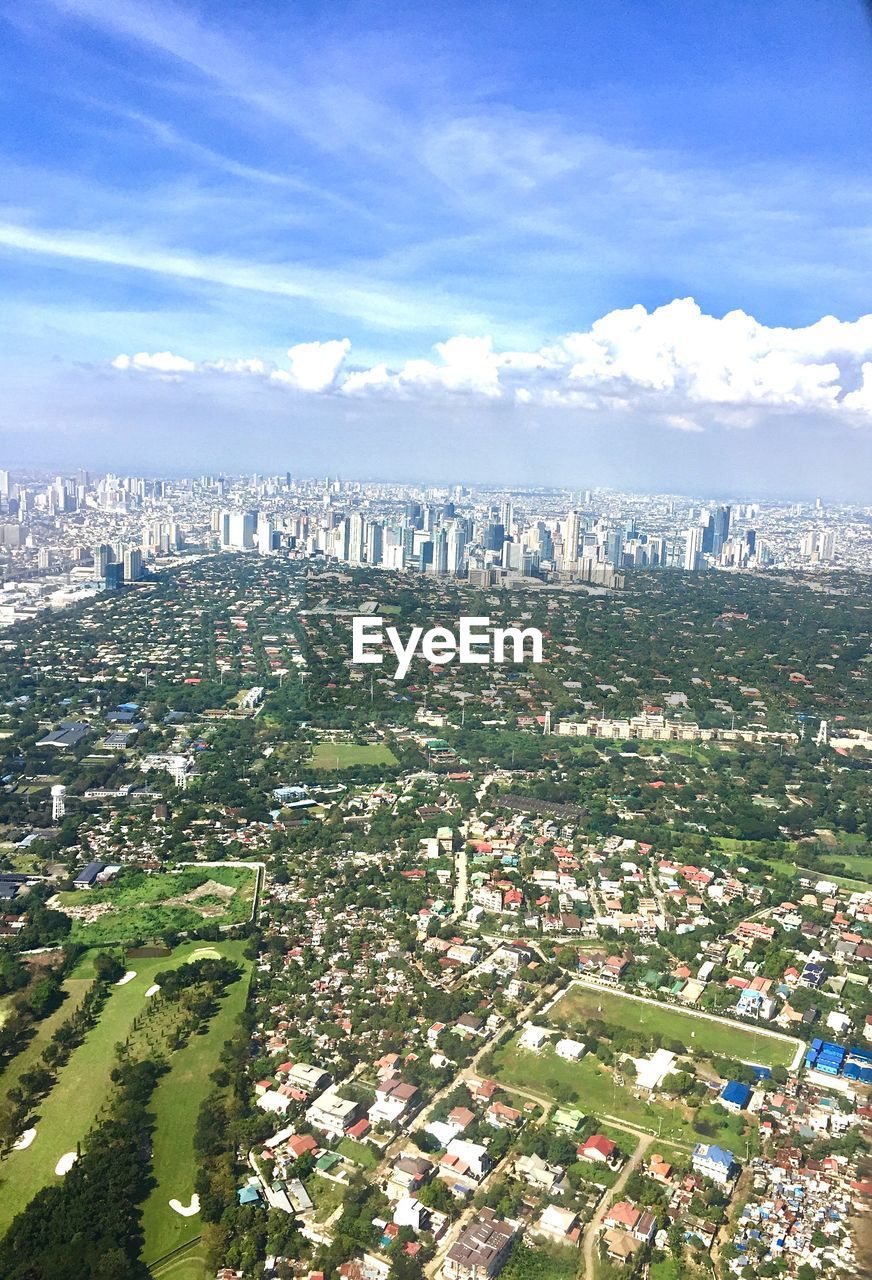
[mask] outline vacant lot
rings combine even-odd
[[[153,1148],[152,1170],[156,1185],[144,1207],[143,1222],[145,1241],[143,1256],[146,1262],[151,1262],[199,1236],[202,1228],[199,1214],[184,1218],[169,1207],[169,1200],[176,1199],[188,1206],[194,1193],[197,1168],[194,1155],[193,1141],[200,1105],[214,1087],[209,1077],[217,1065],[223,1044],[232,1036],[235,1024],[245,1005],[251,965],[243,956],[244,942],[217,944],[221,954],[243,966],[245,975],[230,987],[205,1034],[192,1036],[186,1046],[172,1055],[169,1072],[159,1082],[150,1106],[157,1119]],[[205,955],[212,950],[210,946],[197,948]]]
[[[204,923],[233,924],[246,922],[251,914],[255,884],[256,868],[211,867],[156,874],[129,872],[104,889],[58,894],[58,906],[73,917],[71,940],[91,946],[128,945],[159,938],[168,930],[181,931],[201,927]]]
[[[681,1103],[649,1102],[635,1096],[624,1077],[615,1075],[603,1066],[593,1054],[586,1055],[580,1062],[570,1063],[557,1056],[551,1047],[536,1053],[518,1047],[515,1038],[496,1051],[496,1078],[510,1089],[525,1090],[547,1101],[578,1107],[586,1116],[593,1115],[601,1119],[611,1118],[641,1128],[685,1149],[700,1140],[713,1140],[744,1155],[743,1122],[741,1118],[731,1116],[718,1106],[704,1108],[705,1117],[711,1127],[705,1138],[693,1129],[694,1112]],[[625,1149],[632,1140],[625,1135],[620,1145]]]
[[[177,966],[202,950],[202,944],[190,943],[177,948],[170,956],[134,960],[136,977],[122,986],[113,986],[96,1027],[92,1028],[61,1070],[50,1094],[42,1101],[32,1122],[37,1131],[35,1140],[27,1149],[11,1152],[0,1171],[0,1235],[5,1231],[13,1218],[43,1186],[55,1181],[55,1166],[62,1155],[75,1151],[79,1142],[84,1140],[111,1091],[110,1074],[115,1062],[115,1046],[130,1036],[135,1018],[147,1006],[146,991],[153,985],[155,973]],[[79,982],[83,991],[91,971],[91,959],[85,956],[82,966],[75,971],[68,984]],[[210,948],[236,959],[243,944],[221,942]],[[71,1009],[73,994],[58,1013],[62,1022]],[[20,1069],[17,1059],[10,1069]],[[226,1026],[219,1046],[227,1036]],[[24,1053],[30,1054],[33,1044]]]
[[[796,1041],[765,1036],[753,1027],[720,1021],[662,1004],[647,1003],[612,991],[574,986],[550,1011],[549,1018],[554,1024],[582,1030],[588,1021],[596,1020],[649,1033],[659,1033],[666,1041],[678,1041],[691,1053],[701,1051],[765,1066],[790,1065],[796,1050]]]
[[[380,744],[368,745],[339,742],[341,743],[320,743],[314,746],[311,758],[307,763],[313,768],[327,770],[336,770],[367,765],[381,765],[396,766],[398,762],[392,751],[387,746]]]

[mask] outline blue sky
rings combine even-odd
[[[0,425],[10,459],[138,466],[243,465],[319,470],[331,456],[350,473],[445,475],[449,462],[470,478],[562,480],[571,466],[581,482],[759,486],[761,491],[820,485],[823,442],[829,488],[860,498],[858,467],[871,460],[872,382],[872,188],[867,154],[872,118],[872,25],[862,3],[611,3],[178,5],[119,0],[33,0],[0,6],[0,286],[5,314]],[[723,316],[738,310],[754,321],[724,326]],[[785,440],[796,455],[785,472]]]

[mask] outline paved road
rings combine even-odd
[[[456,879],[453,904],[453,917],[458,918],[464,914],[467,894],[468,870],[468,856],[465,845],[455,856]]]
[[[595,1273],[595,1250],[599,1228],[611,1203],[619,1197],[631,1175],[638,1167],[649,1148],[657,1139],[653,1136],[641,1137],[633,1154],[626,1163],[613,1187],[607,1189],[603,1194],[585,1231],[583,1239],[583,1273],[587,1280],[593,1280]]]

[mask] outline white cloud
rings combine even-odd
[[[298,344],[289,348],[288,355],[290,362],[290,380],[301,390],[312,392],[324,392],[333,386],[347,354],[351,348],[351,341],[345,338],[341,340],[319,341]]]
[[[168,374],[193,372],[197,367],[194,362],[183,357],[164,351],[151,354],[147,352],[140,352],[132,356],[124,354],[118,355],[112,362],[113,367],[120,370],[126,370],[130,369]]]
[[[496,351],[491,337],[458,335],[434,345],[435,358],[411,358],[393,371],[384,361],[358,370],[346,366],[352,343],[347,338],[299,343],[288,349],[288,368],[258,359],[223,359],[200,365],[168,352],[117,357],[113,367],[160,373],[249,374],[301,393],[427,400],[458,396],[511,402],[518,406],[565,407],[588,411],[643,414],[674,430],[697,433],[716,423],[736,427],[750,427],[770,413],[838,414],[855,423],[872,421],[872,315],[847,323],[828,317],[802,329],[768,328],[740,310],[718,318],[705,314],[692,299],[679,299],[649,312],[641,305],[608,313],[584,332],[571,333],[536,351]]]

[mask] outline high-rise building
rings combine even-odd
[[[719,556],[723,547],[729,536],[731,511],[730,506],[717,506],[712,516],[712,542],[711,551],[714,556]]]
[[[456,520],[448,527],[447,552],[447,571],[456,576],[462,574],[464,570],[464,554],[466,542],[466,534],[462,522]]]
[[[347,559],[350,564],[359,565],[364,563],[365,553],[366,521],[359,512],[353,512],[349,519],[349,539]]]
[[[578,556],[578,548],[581,532],[581,522],[580,511],[572,510],[568,514],[565,524],[563,547],[563,566],[565,570],[571,570]]]
[[[124,580],[128,582],[133,582],[141,580],[143,576],[143,563],[141,551],[135,548],[128,548],[124,551],[123,560],[123,572]]]
[[[685,536],[685,548],[683,568],[688,571],[694,571],[699,569],[702,563],[703,545],[706,529],[700,524],[687,529]]]
[[[237,510],[229,513],[226,526],[222,526],[222,546],[234,550],[249,550],[254,548],[255,518],[253,513]],[[226,530],[226,542],[223,536]]]
[[[366,529],[366,539],[365,548],[366,560],[369,565],[378,566],[383,563],[384,541],[384,530],[381,521],[368,521]]]
[[[258,516],[256,530],[257,548],[260,555],[268,555],[273,551],[274,531],[271,520],[261,512]]]

